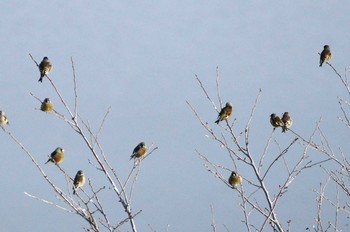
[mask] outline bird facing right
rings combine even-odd
[[[41,111],[46,112],[50,112],[52,111],[54,106],[53,107],[53,103],[52,103],[49,98],[45,98],[41,105]]]
[[[146,151],[147,151],[147,147],[145,143],[143,142],[140,143],[135,147],[131,156],[131,159],[130,160],[134,158],[139,158],[145,155]]]
[[[320,55],[320,65],[318,66],[322,67],[322,64],[325,62],[329,62],[331,60],[332,56],[332,55],[329,45],[324,45],[324,48]]]
[[[42,82],[43,77],[51,72],[52,68],[52,64],[51,61],[47,58],[49,57],[44,57],[40,64],[39,65],[40,75],[40,79],[37,81]]]
[[[60,164],[64,159],[64,149],[63,149],[60,147],[59,147],[55,149],[51,154],[48,160],[45,164],[49,162],[52,162],[56,164]]]
[[[216,121],[215,122],[215,123],[219,124],[219,122],[229,118],[231,116],[233,109],[232,103],[228,102],[227,102],[225,106],[225,107],[222,108],[218,116]]]
[[[0,111],[0,124],[1,126],[5,126],[5,125],[9,124],[8,119],[5,113],[6,112]]]

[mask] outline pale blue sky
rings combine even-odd
[[[322,127],[335,151],[341,145],[345,151],[349,148],[348,132],[335,117],[341,114],[337,102],[337,96],[347,96],[340,82],[329,67],[318,68],[318,54],[326,43],[331,46],[334,56],[332,63],[341,73],[349,63],[350,46],[349,15],[350,1],[295,1],[291,2],[271,1],[110,1],[102,2],[72,1],[68,3],[41,1],[1,1],[0,6],[1,49],[2,59],[0,66],[1,86],[0,109],[6,112],[10,120],[10,130],[18,136],[40,162],[44,163],[49,153],[59,145],[66,150],[66,160],[62,165],[72,176],[80,168],[97,184],[103,185],[106,181],[88,163],[89,153],[81,140],[63,123],[52,116],[33,109],[39,107],[37,100],[30,96],[30,92],[41,98],[50,97],[58,111],[64,111],[47,80],[38,84],[39,73],[27,53],[32,54],[38,62],[46,55],[50,58],[54,66],[51,76],[69,103],[73,103],[72,74],[70,56],[74,59],[78,83],[80,114],[89,120],[95,129],[110,105],[111,111],[101,136],[102,146],[123,178],[132,166],[129,156],[135,145],[141,141],[160,147],[143,165],[135,190],[133,210],[144,210],[136,219],[139,231],[148,231],[147,224],[151,224],[156,231],[164,231],[169,223],[169,231],[211,231],[210,204],[214,207],[219,231],[224,231],[223,223],[232,231],[243,231],[238,194],[225,186],[206,171],[196,153],[195,148],[226,167],[233,168],[226,153],[215,143],[206,139],[205,132],[184,101],[191,101],[206,122],[213,123],[217,115],[202,93],[195,79],[196,73],[214,98],[216,66],[220,69],[223,102],[232,101],[237,132],[244,128],[259,88],[262,94],[252,125],[252,149],[259,157],[271,132],[268,118],[271,113],[289,111],[294,119],[293,129],[303,136],[310,136],[316,121],[322,116]],[[1,180],[0,227],[4,231],[81,231],[86,222],[79,218],[24,196],[25,191],[49,200],[56,201],[52,191],[26,156],[5,134],[1,133],[2,162],[0,170]],[[283,223],[292,218],[294,231],[301,231],[314,223],[316,205],[314,189],[327,178],[319,168],[301,174],[281,201],[278,213]],[[64,182],[54,165],[49,164],[43,168],[64,189]],[[285,147],[295,136],[289,133],[283,135],[278,132],[273,136]],[[122,220],[125,216],[118,202],[108,198],[105,203],[116,205],[112,213]],[[273,191],[281,181],[275,169],[276,178],[272,177],[267,181]],[[241,165],[240,172],[246,176],[251,175],[251,170]],[[302,148],[296,146],[295,156],[299,155]],[[321,156],[318,152],[309,155]]]

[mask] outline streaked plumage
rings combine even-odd
[[[147,151],[147,147],[145,143],[143,142],[140,143],[134,148],[133,153],[131,156],[131,159],[130,160],[134,158],[139,158],[145,155],[146,151]]]
[[[229,184],[234,188],[235,188],[239,185],[241,184],[243,179],[242,178],[239,174],[234,171],[233,171],[230,176],[228,180]]]
[[[9,125],[9,122],[7,117],[5,113],[6,112],[0,111],[0,125],[2,126]]]
[[[270,122],[271,124],[274,128],[279,127],[283,127],[284,125],[282,121],[279,116],[278,116],[274,113],[270,115]]]
[[[63,149],[60,147],[59,147],[55,149],[56,150],[52,152],[48,160],[45,164],[49,162],[52,162],[56,164],[60,164],[64,159],[64,149]]]
[[[77,189],[81,187],[85,184],[85,176],[82,170],[79,170],[76,174],[76,175],[73,182],[73,194],[76,194]]]
[[[54,107],[52,102],[51,102],[49,98],[45,98],[41,105],[41,111],[46,112],[50,112],[52,111]]]
[[[282,132],[286,132],[288,129],[289,128],[290,128],[292,124],[292,120],[288,112],[285,112],[282,117],[282,119],[281,119],[284,125],[282,127]]]
[[[225,106],[225,107],[222,108],[218,116],[216,121],[214,122],[218,124],[219,124],[219,122],[227,119],[231,116],[233,109],[232,103],[228,102],[227,102]]]
[[[53,66],[52,65],[52,64],[48,58],[49,57],[44,57],[40,64],[39,65],[40,75],[40,79],[37,81],[42,82],[43,77],[51,72]]]
[[[324,48],[320,55],[320,65],[318,66],[322,67],[322,64],[325,62],[329,62],[331,60],[332,56],[332,55],[329,45],[324,45]]]

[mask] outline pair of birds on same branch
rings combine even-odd
[[[54,164],[59,164],[63,162],[64,158],[64,149],[60,147],[58,147],[50,154],[49,158],[45,164],[49,162],[56,163]],[[82,170],[79,170],[76,174],[73,183],[73,194],[76,194],[77,189],[81,187],[85,184],[85,176]],[[143,157],[146,153],[147,151],[147,147],[145,143],[141,142],[135,147],[131,156],[131,159],[135,158],[139,158]]]
[[[49,57],[44,57],[40,64],[39,65],[40,77],[38,81],[41,82],[43,81],[43,77],[51,72],[53,66],[51,62],[48,58]],[[41,107],[40,109],[45,112],[51,112],[53,109],[53,104],[50,100],[49,98],[45,98],[41,105]]]
[[[221,109],[215,122],[215,123],[219,124],[220,121],[227,120],[231,116],[233,109],[232,103],[228,102],[227,102],[225,106]],[[242,178],[237,172],[233,171],[230,176],[228,180],[228,183],[234,188],[241,184],[243,179]]]
[[[274,113],[270,115],[270,122],[274,129],[278,127],[282,127],[282,132],[284,133],[290,128],[292,124],[292,120],[288,112],[284,112],[282,118],[281,118]]]
[[[46,164],[49,162],[56,163],[54,164],[59,164],[63,162],[64,158],[64,149],[60,147],[58,147],[51,153],[48,160],[45,164]],[[85,183],[85,176],[82,170],[78,170],[73,181],[73,194],[75,195],[78,188],[82,187]]]

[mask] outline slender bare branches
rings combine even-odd
[[[77,118],[78,112],[78,98],[77,83],[76,78],[75,67],[73,59],[73,57],[71,57],[71,63],[73,75],[74,87],[74,118]]]
[[[263,231],[268,224],[275,231],[283,232],[290,231],[292,224],[292,220],[285,220],[286,225],[282,225],[277,217],[276,208],[282,197],[286,192],[292,182],[305,170],[322,165],[333,159],[340,164],[341,162],[335,158],[335,155],[320,126],[321,120],[317,121],[314,130],[309,138],[306,139],[293,130],[288,130],[296,136],[288,145],[281,148],[276,138],[273,137],[274,131],[273,129],[262,152],[260,158],[256,161],[256,155],[253,155],[250,146],[251,135],[250,132],[253,125],[253,120],[261,95],[261,90],[260,88],[254,102],[248,119],[242,132],[235,132],[234,123],[230,123],[230,119],[224,124],[220,124],[218,127],[221,132],[217,132],[217,130],[212,128],[212,124],[207,122],[197,111],[193,105],[188,101],[186,102],[203,128],[209,133],[207,137],[219,144],[220,148],[225,148],[234,168],[237,173],[244,166],[245,173],[250,170],[249,178],[243,177],[244,181],[240,188],[233,188],[227,181],[229,174],[232,171],[224,165],[211,161],[209,157],[196,150],[196,152],[204,163],[205,168],[215,177],[219,179],[224,185],[238,192],[241,197],[241,201],[240,205],[244,216],[244,222],[248,231],[254,230]],[[270,193],[270,186],[266,184],[266,180],[275,167],[280,164],[285,167],[284,174],[286,177],[279,185],[278,191],[274,193]],[[205,87],[201,80],[196,76],[197,81],[206,98],[218,113],[218,109]],[[285,158],[293,146],[300,149],[298,159],[292,163]],[[274,159],[265,160],[266,155],[271,153],[271,141],[275,141],[279,148],[280,148]],[[262,216],[261,226],[249,224],[250,217],[255,211]],[[311,160],[308,154],[310,149],[326,154],[326,158],[322,159]],[[219,70],[217,68],[216,85],[219,104],[222,105],[220,86]],[[339,179],[333,178],[339,185],[342,190],[342,184]],[[315,139],[316,134],[320,136],[320,141],[316,144]],[[265,202],[255,200],[262,196]],[[292,155],[296,158],[296,153]],[[224,171],[228,173],[223,175]]]
[[[26,192],[24,192],[25,196],[26,194],[27,196],[40,201],[46,204],[49,204],[54,206],[60,209],[70,213],[74,213],[75,212],[64,207],[58,205],[54,203],[44,199],[38,197],[30,194]]]
[[[100,232],[102,227],[110,231],[116,231],[121,226],[128,222],[132,231],[137,232],[136,224],[134,219],[142,210],[137,211],[137,213],[133,213],[131,209],[131,198],[134,187],[140,171],[141,161],[135,162],[126,181],[122,181],[119,177],[115,168],[111,166],[99,140],[102,129],[110,112],[110,106],[106,112],[95,134],[89,121],[84,119],[79,113],[78,94],[78,88],[75,65],[71,56],[71,65],[73,76],[74,106],[72,111],[69,105],[52,79],[47,75],[45,75],[58,97],[66,112],[62,113],[55,110],[47,115],[52,115],[65,122],[78,134],[91,153],[92,159],[88,159],[91,164],[99,171],[103,172],[109,184],[109,189],[112,189],[118,200],[124,209],[127,216],[122,220],[118,222],[115,216],[111,217],[106,213],[112,209],[105,209],[112,206],[103,204],[103,200],[99,194],[107,188],[104,186],[97,188],[90,178],[88,180],[89,191],[80,188],[73,198],[71,191],[73,180],[58,164],[57,166],[66,180],[67,188],[66,192],[56,186],[44,172],[40,165],[29,151],[30,150],[19,141],[13,133],[8,131],[5,127],[0,127],[15,143],[21,147],[24,152],[38,169],[42,176],[55,192],[58,198],[66,206],[61,206],[50,201],[25,193],[27,196],[71,213],[75,213],[88,222],[90,228],[85,228],[86,231],[93,231]],[[149,157],[158,147],[152,145],[148,153],[142,160]],[[31,54],[28,54],[38,68],[38,64]],[[32,93],[29,94],[41,103],[42,101]],[[134,176],[132,183],[129,186],[129,179]]]
[[[350,88],[347,78],[346,79],[346,75],[344,79],[339,73],[331,64],[327,62],[328,65],[332,68],[335,73],[339,78],[343,84],[347,91],[350,96]],[[345,69],[345,74],[346,74],[347,69]]]
[[[217,231],[216,226],[215,218],[213,206],[211,204],[210,209],[211,207],[211,216],[212,216],[211,220],[212,222],[211,223],[212,231],[215,232]]]

